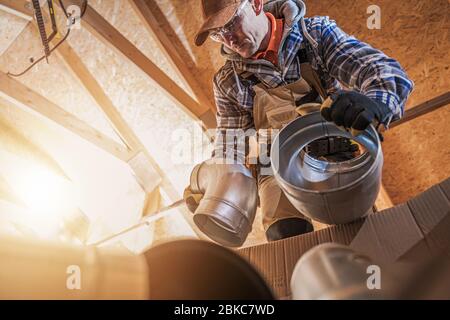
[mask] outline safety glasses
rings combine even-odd
[[[234,32],[235,32],[240,21],[240,17],[242,12],[249,0],[244,0],[238,8],[232,18],[227,24],[222,27],[215,29],[211,30],[209,34],[209,37],[213,40],[217,42],[221,42],[226,38],[224,37],[228,36]]]

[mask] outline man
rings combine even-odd
[[[228,133],[239,129],[248,130],[280,129],[296,116],[296,107],[305,103],[317,101],[320,94],[321,102],[329,96],[334,100],[330,108],[323,109],[322,117],[348,129],[365,130],[372,122],[387,127],[391,121],[402,116],[406,100],[413,88],[413,84],[402,69],[399,63],[381,52],[345,33],[328,17],[304,18],[305,6],[301,0],[272,0],[264,4],[263,0],[201,0],[205,21],[195,39],[196,46],[200,46],[209,38],[222,44],[221,51],[227,62],[215,75],[213,84],[217,110],[218,132],[214,157],[229,157],[235,152],[229,142],[222,143],[221,137]],[[260,203],[266,235],[269,241],[281,239],[311,231],[313,226],[290,204],[271,175],[258,174],[258,182]],[[240,154],[236,159],[242,159],[244,155]],[[342,90],[342,85],[350,90]]]

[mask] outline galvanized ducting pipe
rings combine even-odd
[[[368,268],[372,263],[368,258],[355,252],[347,246],[331,243],[327,243],[315,247],[303,255],[297,263],[292,274],[291,282],[292,300],[338,300],[367,299],[380,298],[380,292],[377,290],[370,290],[367,284],[368,277],[371,275],[367,273]]]
[[[197,208],[193,217],[194,221],[201,231],[213,240],[225,246],[234,247],[241,246],[245,241],[252,228],[252,226],[256,213],[258,200],[256,179],[252,175],[250,171],[244,165],[234,164],[219,164],[212,161],[207,161],[196,166],[193,171],[190,180],[190,184],[191,190],[195,193],[202,193],[204,195]]]
[[[306,216],[314,220],[327,224],[341,224],[348,223],[364,216],[371,211],[380,189],[383,158],[379,136],[375,129],[371,126],[361,134],[356,137],[338,128],[335,124],[325,121],[319,112],[315,112],[296,119],[282,129],[274,140],[271,151],[272,168],[278,184],[295,207]],[[304,151],[305,147],[310,143],[318,139],[332,136],[345,137],[356,141],[366,149],[361,155],[350,160],[339,162],[330,162],[314,158]]]

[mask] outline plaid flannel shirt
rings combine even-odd
[[[267,87],[272,88],[291,83],[298,80],[301,75],[298,53],[304,41],[310,49],[312,60],[311,65],[318,73],[326,90],[330,94],[342,88],[341,84],[350,89],[361,93],[388,106],[391,112],[381,120],[386,126],[394,119],[398,119],[403,115],[405,103],[413,88],[413,83],[397,61],[387,56],[382,52],[348,35],[337,26],[335,22],[327,17],[304,18],[307,32],[313,40],[304,39],[301,29],[301,23],[294,24],[282,41],[279,53],[279,67],[265,60],[256,60],[244,59],[236,55],[227,55],[227,60],[224,66],[216,73],[213,83],[214,94],[217,107],[217,123],[216,146],[212,156],[221,157],[233,155],[236,159],[236,141],[226,141],[223,137],[225,133],[229,134],[235,132],[239,135],[243,131],[254,128],[252,111],[255,93],[253,87],[256,83],[255,78]],[[244,79],[238,75],[243,72],[250,72],[255,76],[248,79]],[[239,158],[243,159],[246,155],[240,154]]]

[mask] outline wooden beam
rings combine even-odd
[[[204,119],[210,121],[212,111],[205,105],[201,105],[182,89],[126,38],[104,18],[90,6],[88,5],[81,22],[84,27],[105,44],[113,48],[133,63],[149,76],[151,80],[171,98],[179,106],[195,119]],[[81,7],[83,1],[79,0],[69,0],[66,5],[73,4]],[[214,128],[216,123],[208,123],[204,122],[204,128]]]
[[[107,152],[124,161],[128,161],[132,156],[129,150],[125,147],[114,141],[97,130],[91,127],[76,117],[24,85],[18,81],[9,77],[4,73],[0,71],[0,94],[8,100],[29,108],[41,115],[55,122],[70,131],[76,134]]]
[[[82,25],[101,41],[123,55],[150,77],[152,81],[166,93],[169,97],[195,120],[201,120],[205,129],[214,128],[216,127],[215,117],[214,113],[210,110],[208,105],[202,105],[197,102],[171,79],[116,29],[90,6],[88,5],[82,20]],[[6,8],[17,14],[28,13],[28,17],[32,17],[33,13],[21,9],[28,4],[28,0],[0,0],[0,3]],[[72,4],[82,7],[82,0],[65,0],[64,4],[67,7]]]
[[[138,181],[148,195],[160,184],[162,189],[168,194],[171,201],[179,200],[179,196],[173,186],[157,163],[146,149],[144,145],[130,128],[117,110],[113,103],[105,93],[97,81],[83,63],[79,56],[75,52],[67,43],[63,43],[58,49],[58,54],[82,85],[91,95],[107,117],[117,133],[129,147],[133,152],[134,157],[128,161],[135,174]],[[192,220],[192,215],[184,214],[186,220],[196,233],[200,236],[200,232]],[[144,207],[149,208],[148,203]],[[144,214],[149,213],[147,210]]]
[[[150,34],[157,43],[160,49],[165,55],[178,75],[193,92],[200,104],[207,105],[214,113],[216,110],[215,106],[211,99],[207,96],[199,83],[189,68],[187,63],[180,54],[180,48],[176,47],[173,41],[169,38],[166,30],[169,25],[168,21],[163,27],[161,19],[165,19],[164,15],[160,10],[158,6],[154,0],[130,0],[129,2],[145,27]]]
[[[34,11],[33,13],[33,8],[30,1],[20,0],[0,0],[0,10],[10,13],[27,20],[30,21],[33,19]]]
[[[84,64],[81,59],[67,42],[63,42],[58,48],[56,52],[58,57],[64,62],[66,67],[85,89],[89,93],[103,113],[105,114],[115,132],[128,147],[131,151],[139,151],[143,146],[142,144],[120,114],[117,109],[88,69]]]
[[[92,18],[99,17],[100,22],[98,27],[104,32],[108,33],[109,30],[113,38],[118,37],[119,41],[122,45],[120,48],[125,50],[124,54],[127,58],[131,58],[126,53],[128,49],[135,55],[139,58],[140,63],[145,63],[146,61],[149,63],[148,67],[144,70],[148,75],[155,68],[161,72],[163,76],[167,78],[181,91],[180,95],[187,94],[172,81],[135,47],[126,39],[112,26],[96,12],[92,8],[88,6],[86,13],[90,13],[91,17],[89,27],[91,31],[109,44],[107,35],[103,39],[103,34],[94,30],[96,25]],[[149,157],[149,161],[160,175],[162,179],[160,187],[164,190],[170,200],[174,202],[178,200],[180,196],[171,183],[153,159]],[[118,155],[121,155],[121,159],[127,162],[138,156],[141,151],[139,148],[135,149],[131,152],[127,150],[119,145],[114,148],[111,148],[111,144],[117,144],[114,142],[102,147],[107,147],[113,151]],[[188,223],[197,235],[202,239],[206,239],[193,221],[191,213],[185,208],[179,208]],[[69,116],[73,118],[74,117],[50,102],[50,108],[56,109],[57,118],[63,120]],[[119,133],[120,138],[127,140],[127,145],[133,148],[137,146],[138,142],[130,136],[125,137],[125,136]],[[61,54],[67,54],[68,62],[76,64],[76,58],[73,51],[69,52],[63,50]],[[107,112],[111,115],[110,122],[113,118],[119,125],[120,119],[119,121],[117,110],[113,110],[109,107]],[[75,119],[81,122],[74,126],[70,123],[59,123],[72,131],[78,126],[83,126],[84,125],[80,120]],[[77,68],[77,73],[84,78],[89,80],[89,72],[83,71],[83,67]],[[90,84],[90,91],[94,92],[94,97],[96,96],[95,92],[101,92],[102,90],[97,91],[95,83],[94,85],[92,79],[91,79],[85,83]],[[201,114],[200,119],[205,119],[210,122],[211,117],[214,117],[209,109],[206,113]],[[110,99],[103,97],[102,96],[98,101],[102,102],[102,103]],[[57,119],[52,116],[52,112],[50,112],[50,117],[58,123]],[[2,76],[5,77],[11,81],[16,81],[3,74]],[[28,2],[25,0],[13,0],[22,3]],[[18,83],[25,92],[27,88]],[[87,134],[87,130],[81,130],[81,133]],[[80,1],[73,3],[76,4],[81,5]],[[84,137],[89,141],[92,140],[88,137]],[[3,84],[2,78],[0,75],[0,81]],[[1,3],[7,0],[0,0]],[[36,108],[33,104],[32,109]],[[209,123],[204,121],[205,125]],[[188,96],[192,101],[196,102]],[[109,105],[107,101],[105,105]],[[99,132],[98,136],[102,136]],[[41,97],[41,100],[46,98]],[[102,146],[101,141],[98,141]],[[76,133],[80,130],[76,130]]]
[[[0,114],[0,147],[2,150],[15,155],[25,160],[39,164],[55,174],[65,179],[70,180],[64,171],[51,155],[31,141],[8,121],[4,120]],[[3,102],[4,100],[0,98],[0,108],[6,107]]]
[[[402,124],[410,121],[416,118],[426,114],[434,111],[446,105],[450,104],[450,91],[440,95],[436,97],[422,103],[407,110],[405,112],[404,116],[399,120],[391,123],[390,128],[392,128]]]

